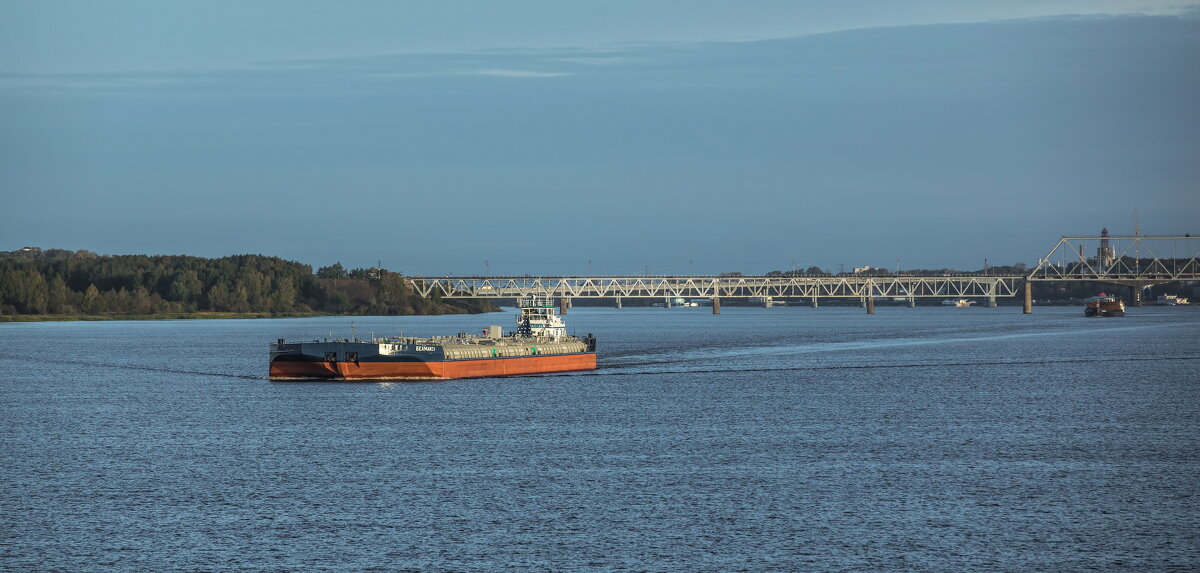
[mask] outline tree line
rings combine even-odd
[[[448,301],[419,297],[402,274],[380,269],[343,269],[340,264],[313,272],[310,265],[262,255],[234,255],[215,259],[189,256],[103,255],[87,251],[25,249],[0,253],[0,315],[146,315],[207,312],[224,313],[307,314],[315,313],[393,315],[458,313],[495,310],[488,302]]]

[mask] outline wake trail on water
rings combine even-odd
[[[1073,359],[1010,361],[991,361],[957,362],[882,364],[858,365],[841,365],[796,367],[724,368],[673,370],[642,370],[626,371],[627,368],[659,364],[667,364],[671,362],[656,362],[609,366],[603,364],[601,369],[594,371],[537,375],[537,377],[548,376],[620,376],[709,373],[748,373],[761,372],[860,370],[908,368],[929,368],[989,366],[1031,365],[1086,363],[1095,362],[1094,357]],[[1193,361],[1200,360],[1200,356],[1176,356],[1172,357],[1107,357],[1116,361],[1133,362],[1168,361]]]
[[[143,371],[204,376],[210,376],[239,379],[259,380],[266,379],[260,376],[188,370],[143,366],[126,365],[98,362],[77,361],[56,359],[42,359],[38,362],[47,363],[84,366],[113,369]]]
[[[824,342],[770,346],[761,346],[702,348],[671,354],[675,359],[659,360],[654,358],[665,354],[632,353],[612,357],[618,360],[641,358],[646,359],[616,364],[610,366],[627,365],[634,366],[677,363],[683,361],[713,359],[747,356],[765,356],[889,348],[1017,339],[1032,337],[1079,335],[1080,331],[1073,329],[1057,329],[1032,332],[1022,332],[998,334],[974,337],[919,338],[905,337],[856,341]],[[1140,325],[1110,328],[1095,332],[1109,333],[1119,331],[1153,329],[1180,325]]]

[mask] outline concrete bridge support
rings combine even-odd
[[[997,300],[995,295],[992,295],[988,296],[988,307],[991,308],[996,308],[997,306]]]
[[[915,297],[910,296],[907,301],[910,308],[915,308],[916,304],[915,301]]]
[[[720,314],[720,301],[719,297],[712,297],[712,314],[717,315],[715,314]]]
[[[819,307],[818,298],[819,297],[813,296],[811,302],[811,307],[813,308],[817,308]]]
[[[1144,305],[1144,296],[1147,287],[1152,286],[1147,283],[1130,284],[1130,298],[1131,306],[1139,307]]]
[[[559,311],[561,315],[566,315],[570,306],[570,299],[566,297],[562,297],[559,301],[559,307],[560,307]]]
[[[615,308],[619,308],[618,309],[622,308],[622,301],[621,297],[616,297],[615,300]]]
[[[1023,314],[1032,314],[1032,287],[1031,283],[1027,281],[1024,285],[1024,295]]]
[[[875,302],[873,297],[865,297],[867,313],[870,314],[875,314]]]

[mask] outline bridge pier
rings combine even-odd
[[[911,296],[910,296],[907,301],[910,308],[915,308],[916,304],[915,301],[915,297]]]
[[[865,297],[867,313],[870,314],[875,314],[875,302],[873,297]]]
[[[817,296],[813,296],[811,302],[811,307],[813,308],[817,308],[819,307],[818,298]]]
[[[720,313],[720,299],[714,296],[712,299],[712,314],[716,315]]]
[[[621,297],[615,297],[615,308],[619,309],[622,308],[622,301]]]
[[[860,307],[865,309],[866,307],[867,309],[867,297],[860,297]]]
[[[1143,306],[1143,294],[1147,285],[1141,284],[1132,284],[1130,287],[1130,298],[1131,306],[1138,307]]]
[[[996,296],[992,295],[988,297],[988,307],[991,308],[995,308],[997,307],[997,303]]]
[[[1032,314],[1032,286],[1030,282],[1026,281],[1024,285],[1024,295],[1023,314]]]
[[[570,301],[568,297],[563,297],[559,299],[560,314],[566,315],[570,306]]]

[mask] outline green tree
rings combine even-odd
[[[176,271],[170,281],[166,299],[186,303],[196,303],[203,291],[203,285],[200,280],[197,271],[193,269]]]
[[[94,284],[89,284],[84,294],[82,305],[83,312],[90,314],[96,314],[104,311],[103,302],[99,292]]]
[[[347,276],[347,272],[340,262],[337,262],[333,265],[319,268],[316,274],[317,278],[344,278]]]
[[[64,314],[72,311],[71,304],[72,294],[62,277],[58,275],[54,275],[49,284],[47,301],[48,312],[54,314]]]

